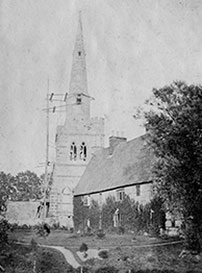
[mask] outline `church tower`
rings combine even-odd
[[[53,172],[53,182],[50,197],[50,202],[49,215],[56,223],[69,228],[73,227],[73,192],[85,170],[88,163],[96,149],[104,147],[104,119],[100,118],[90,118],[90,106],[92,99],[88,92],[86,64],[86,56],[84,46],[83,34],[81,16],[79,18],[77,34],[73,53],[71,74],[69,86],[69,90],[66,102],[66,118],[63,126],[58,126],[55,139],[56,143],[56,153],[55,166]]]

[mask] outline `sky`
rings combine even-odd
[[[78,13],[82,12],[83,31],[86,56],[88,83],[88,93],[96,99],[92,102],[91,116],[105,117],[105,124],[106,146],[108,137],[113,134],[118,135],[123,135],[129,139],[136,137],[144,133],[143,121],[138,121],[133,118],[136,108],[144,104],[144,101],[150,97],[153,88],[159,88],[172,83],[175,80],[181,80],[189,84],[202,84],[202,30],[201,26],[202,16],[202,0],[181,1],[173,0],[59,0],[0,0],[0,156],[0,170],[9,173],[15,174],[21,171],[31,170],[39,174],[44,173],[44,168],[46,144],[46,115],[44,109],[46,105],[47,83],[49,78],[49,91],[60,95],[68,92],[72,60],[72,55],[78,22]],[[54,161],[54,142],[56,126],[64,122],[64,112],[58,112],[54,114],[50,113],[50,162]]]

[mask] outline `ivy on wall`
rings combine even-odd
[[[155,231],[157,234],[162,226],[163,229],[165,226],[165,214],[163,208],[163,204],[160,198],[155,197],[151,202],[143,206],[131,199],[126,195],[123,201],[119,202],[116,201],[115,197],[109,196],[101,207],[99,205],[94,199],[88,207],[83,204],[82,197],[74,197],[74,225],[76,230],[82,230],[84,233],[87,228],[88,224],[90,224],[91,229],[96,230],[99,228],[99,222],[101,218],[102,228],[109,231],[115,230],[114,223],[114,215],[118,208],[119,214],[119,221],[117,229],[121,227],[124,230],[131,230],[135,232],[144,231]]]

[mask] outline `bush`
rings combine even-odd
[[[24,224],[20,227],[24,230],[30,230],[31,228],[31,226]]]
[[[108,252],[107,250],[102,250],[98,253],[99,254],[97,255],[103,259],[107,259],[109,257]]]
[[[82,243],[80,247],[80,252],[84,252],[88,251],[88,247],[87,244],[83,243]]]
[[[105,236],[105,234],[103,230],[101,229],[99,229],[96,234],[98,239],[103,239]]]
[[[85,235],[88,236],[93,236],[94,234],[91,228],[89,227],[87,227],[85,231]]]
[[[69,230],[70,233],[74,233],[74,228],[71,227]]]
[[[118,234],[119,234],[123,235],[125,231],[124,227],[120,226],[118,228]]]
[[[49,225],[45,223],[46,224],[42,223],[44,224],[40,224],[37,226],[35,226],[36,234],[42,237],[46,237],[47,236],[50,234],[50,229]]]

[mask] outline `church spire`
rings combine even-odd
[[[76,38],[75,45],[74,44],[73,58],[71,74],[69,92],[69,94],[76,94],[81,93],[87,95],[88,95],[86,66],[85,55],[84,43],[83,38],[83,34],[81,16],[81,11],[79,14],[79,20]]]
[[[80,12],[79,17],[78,27],[76,37],[73,53],[72,66],[70,82],[69,87],[69,95],[67,100],[66,115],[66,121],[73,119],[74,121],[79,116],[88,120],[90,117],[90,98],[88,94],[87,79],[86,65],[85,54],[82,25],[81,16]]]

